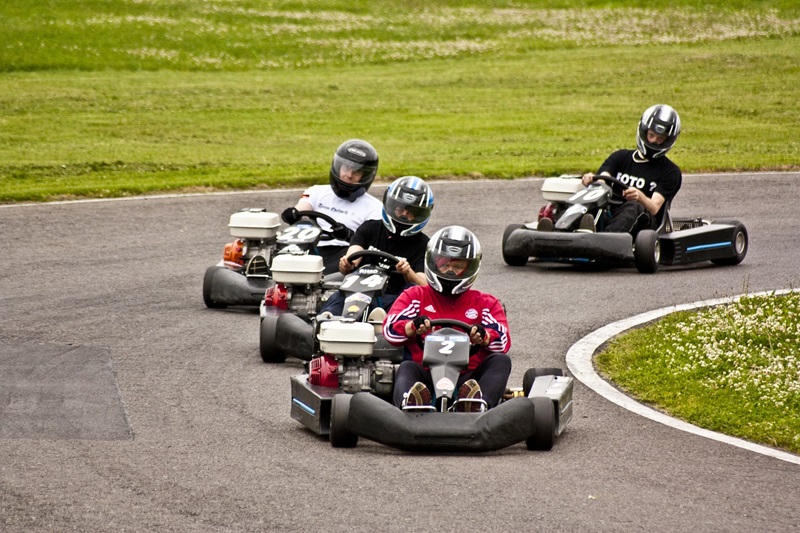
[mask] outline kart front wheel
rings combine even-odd
[[[358,441],[358,435],[348,430],[347,425],[349,414],[350,403],[352,396],[348,394],[335,394],[332,400],[331,408],[330,429],[329,439],[332,447],[337,448],[351,448],[356,446]]]
[[[535,431],[533,436],[529,437],[526,441],[527,449],[534,450],[546,451],[552,449],[555,441],[555,431],[556,427],[555,408],[552,399],[545,397],[537,397],[532,399],[534,406],[534,419]]]
[[[658,269],[660,258],[660,244],[658,234],[655,230],[641,230],[636,237],[634,247],[634,260],[637,270],[641,273],[654,273]]]
[[[203,281],[203,290],[202,288],[203,299],[206,307],[214,309],[225,308],[226,304],[218,303],[212,300],[211,295],[213,284],[214,275],[219,267],[215,266],[211,266],[206,270]]]
[[[262,359],[265,363],[280,363],[284,362],[286,358],[286,354],[280,351],[276,346],[277,334],[277,322],[279,315],[268,315],[261,320],[260,329],[260,337],[259,348]]]
[[[505,229],[502,240],[502,257],[506,264],[510,266],[523,266],[528,262],[528,257],[522,256],[518,256],[507,253],[506,243],[510,235],[516,230],[525,227],[524,225],[516,224],[512,224]]]
[[[553,367],[546,367],[544,368],[531,368],[526,371],[523,377],[523,391],[526,398],[530,393],[535,379],[540,376],[564,376],[564,372],[561,368]]]
[[[713,264],[725,266],[730,266],[739,264],[745,258],[749,244],[749,240],[747,231],[744,225],[737,221],[714,221],[714,223],[729,224],[735,227],[732,241],[734,256],[730,257],[720,258],[710,260]]]

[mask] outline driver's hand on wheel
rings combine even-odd
[[[485,347],[489,345],[490,338],[484,327],[479,324],[475,324],[471,329],[469,333],[470,341],[471,345],[479,345]]]
[[[431,330],[430,319],[424,315],[420,315],[412,321],[408,321],[405,326],[406,337],[411,338],[415,335],[424,335]]]
[[[285,209],[281,215],[281,219],[288,224],[291,225],[295,223],[299,220],[298,210],[294,206]]]
[[[594,182],[595,173],[587,173],[582,176],[582,185],[587,186]]]
[[[352,262],[350,262],[346,256],[342,256],[339,261],[339,269],[340,273],[344,274],[348,274],[350,272],[355,268],[355,264]]]
[[[634,187],[629,187],[623,191],[623,195],[627,201],[634,201],[638,202],[640,198],[641,192]]]
[[[403,258],[399,258],[399,260],[395,266],[397,272],[403,275],[413,272],[410,265],[407,260]]]

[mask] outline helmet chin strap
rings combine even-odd
[[[633,158],[635,162],[640,163],[644,163],[649,162],[649,159],[644,156],[645,155],[641,153],[639,149],[637,149],[633,155]]]

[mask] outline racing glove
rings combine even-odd
[[[426,321],[431,320],[425,315],[420,315],[413,320],[413,324],[415,329],[419,329],[420,326],[424,325]]]
[[[281,219],[288,224],[291,225],[295,223],[299,220],[298,210],[294,207],[289,207],[283,211],[281,215]]]
[[[340,224],[331,228],[331,235],[336,239],[345,241],[349,242],[352,237],[354,232],[345,226]]]

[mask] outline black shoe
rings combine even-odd
[[[587,233],[596,233],[594,218],[590,213],[585,213],[581,219],[579,225],[579,229],[576,231]]]
[[[552,219],[548,218],[541,218],[538,222],[536,229],[541,232],[550,232],[554,231],[554,224]]]

